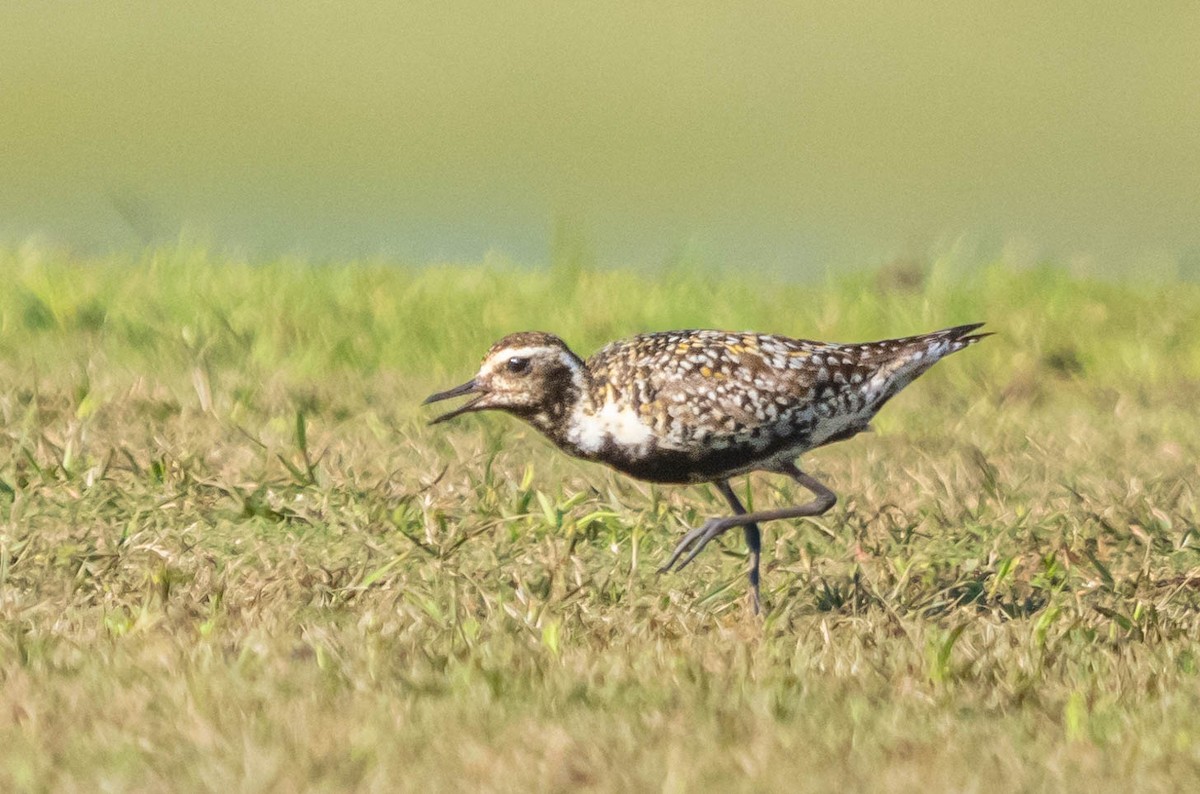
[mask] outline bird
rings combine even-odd
[[[975,322],[915,336],[852,344],[820,342],[764,333],[690,330],[648,333],[612,342],[584,361],[555,334],[527,330],[506,335],[489,348],[475,376],[462,385],[430,395],[423,404],[470,396],[469,401],[429,421],[432,426],[475,411],[501,411],[529,423],[570,456],[604,464],[628,476],[657,484],[713,484],[728,504],[733,515],[714,517],[685,533],[659,572],[684,570],[711,541],[731,529],[742,526],[749,557],[748,578],[754,613],[761,612],[761,522],[824,515],[838,500],[832,489],[797,466],[796,460],[811,450],[850,438],[870,429],[870,422],[883,405],[942,358],[974,344],[990,334],[974,332],[984,324]],[[812,493],[813,499],[800,505],[748,512],[731,487],[730,478],[762,471],[787,476]]]

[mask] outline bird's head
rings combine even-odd
[[[586,370],[583,362],[557,336],[539,332],[521,332],[508,335],[493,345],[484,358],[477,374],[469,381],[457,387],[431,395],[425,400],[425,404],[468,395],[474,397],[461,406],[432,420],[430,424],[440,423],[466,413],[485,410],[501,410],[520,416],[544,430],[573,405],[585,386]]]

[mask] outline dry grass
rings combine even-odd
[[[365,265],[235,264],[172,251],[129,262],[86,262],[28,252],[0,257],[8,291],[0,297],[0,786],[6,790],[595,789],[959,790],[1132,788],[1169,791],[1200,775],[1200,551],[1196,499],[1200,381],[1200,291],[1076,283],[1054,273],[929,273],[920,291],[887,291],[869,276],[820,288],[784,284],[766,292],[706,274],[530,273],[499,265],[418,271]],[[766,529],[765,620],[749,614],[740,541],[710,548],[682,575],[652,573],[685,526],[723,508],[718,495],[701,488],[651,488],[561,456],[529,430],[501,417],[468,418],[449,428],[426,429],[418,398],[466,376],[492,337],[523,326],[557,330],[585,351],[607,338],[649,328],[712,324],[852,340],[915,331],[984,318],[999,336],[942,364],[886,409],[878,433],[821,451],[806,462],[843,496],[829,516]],[[755,504],[779,504],[798,497],[787,482],[759,475],[749,482]]]

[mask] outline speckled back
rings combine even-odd
[[[653,450],[646,449],[645,459],[669,459],[675,451],[696,462],[697,476],[708,477],[712,468],[738,469],[741,461],[760,461],[775,454],[789,455],[860,432],[883,403],[941,357],[974,341],[962,337],[973,325],[916,337],[861,344],[822,343],[773,335],[705,330],[665,332],[638,336],[608,345],[585,362],[591,376],[590,401],[599,411],[605,404],[632,411],[653,430]],[[610,454],[619,458],[623,451],[614,449]],[[706,457],[713,465],[701,465]]]

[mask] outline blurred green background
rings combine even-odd
[[[18,244],[32,237],[86,251],[132,248],[180,239],[221,250],[342,258],[378,255],[399,260],[470,259],[493,250],[530,264],[551,259],[555,237],[573,236],[599,264],[659,264],[686,256],[719,265],[750,264],[799,274],[925,255],[931,246],[958,245],[970,257],[1028,262],[1047,257],[1087,272],[1170,276],[1200,271],[1200,4],[1067,2],[777,3],[354,2],[54,3],[9,1],[0,6],[0,243]]]

